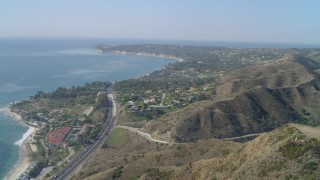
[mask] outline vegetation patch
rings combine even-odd
[[[38,176],[41,172],[44,167],[46,167],[47,163],[48,165],[48,160],[43,160],[39,162],[30,170],[29,175],[30,177],[34,178]]]
[[[121,167],[117,167],[115,171],[113,172],[112,177],[114,179],[120,178],[123,172],[123,166],[119,166]]]
[[[187,154],[187,148],[184,146],[179,146],[178,145],[177,150],[174,155],[176,157],[182,158],[186,156]]]
[[[268,174],[268,173],[276,171],[280,171],[283,167],[284,169],[285,163],[282,161],[278,161],[273,163],[268,167],[262,167],[258,175],[261,177],[269,175]]]
[[[309,162],[305,164],[303,168],[305,170],[317,170],[318,168],[318,163],[314,162]]]
[[[223,155],[224,156],[231,154],[230,153],[229,149],[225,149],[222,151]]]
[[[155,156],[156,162],[160,162],[162,155],[162,154],[158,155]]]
[[[309,112],[308,113],[306,109],[302,108],[301,110],[302,114],[306,116],[310,116],[311,114]]]
[[[162,171],[161,172],[159,168],[151,168],[147,170],[147,176],[150,178],[146,178],[148,179],[151,178],[149,179],[154,179],[169,180],[171,176],[172,172]]]
[[[126,142],[127,144],[128,138],[125,130],[120,128],[114,128],[112,132],[109,137],[105,143],[107,147],[111,147],[114,148],[124,145]]]
[[[290,144],[286,144],[283,148],[282,153],[282,155],[285,157],[291,160],[297,158],[302,155],[304,150],[304,146],[297,145],[293,143],[288,143]]]
[[[92,117],[91,115],[91,119],[95,122],[102,122],[106,115],[106,113],[105,113],[100,110],[96,110],[95,112],[94,110]]]
[[[201,148],[200,150],[199,148],[200,155],[203,155],[207,153],[208,151],[208,149]]]
[[[320,154],[320,143],[317,139],[313,138],[309,140],[301,139],[296,138],[295,140],[287,144],[282,147],[282,155],[290,160],[295,159],[303,155],[307,152],[311,152],[314,155],[319,156]]]

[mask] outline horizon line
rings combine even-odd
[[[161,39],[157,38],[131,38],[126,37],[122,38],[116,37],[84,37],[64,36],[13,36],[1,36],[0,34],[0,39],[37,39],[41,40],[41,39],[45,40],[45,39],[49,40],[53,40],[55,39],[60,40],[64,39],[83,40],[129,40],[150,41],[160,41],[167,42],[165,41],[171,42],[169,41],[176,42],[190,42],[217,43],[239,43],[258,44],[264,44],[295,45],[320,45],[320,41],[319,43],[296,42],[277,42],[259,41],[255,41],[235,40],[214,40],[194,39],[171,39],[165,38]]]

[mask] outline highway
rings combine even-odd
[[[63,180],[68,179],[80,168],[83,163],[89,159],[91,155],[95,153],[104,143],[108,137],[115,125],[118,119],[118,106],[113,95],[109,89],[108,91],[108,95],[109,103],[111,100],[112,104],[113,105],[109,109],[108,117],[106,121],[102,124],[102,129],[101,134],[98,140],[94,143],[85,147],[74,156],[71,161],[69,161],[67,165],[62,169],[55,174],[51,179],[54,180]]]

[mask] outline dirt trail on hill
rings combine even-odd
[[[228,138],[218,139],[216,140],[225,140],[223,141],[236,140],[246,138],[259,136],[261,133],[258,133],[254,134],[249,134],[241,136]]]
[[[144,137],[148,140],[151,141],[165,144],[169,144],[169,142],[158,140],[152,138],[150,134],[139,131],[138,128],[135,128],[126,126],[118,125],[119,126],[115,126],[117,127],[129,130],[130,131],[138,133],[139,135]]]
[[[300,131],[307,136],[313,138],[317,138],[315,139],[320,140],[320,127],[314,127],[303,125],[293,124],[291,124],[295,127]]]
[[[83,114],[87,115],[88,117],[89,115],[93,110],[93,106],[90,106],[89,108],[83,111]]]

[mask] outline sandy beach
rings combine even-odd
[[[25,172],[29,166],[31,162],[30,163],[30,158],[29,153],[27,149],[27,144],[31,141],[32,141],[34,136],[36,132],[36,128],[31,127],[27,126],[29,127],[28,134],[25,134],[29,136],[27,137],[21,142],[17,141],[17,144],[15,144],[20,146],[20,156],[18,161],[13,167],[9,174],[4,178],[7,180],[13,180],[15,179]],[[3,113],[8,115],[14,118],[14,120],[19,121],[17,122],[22,123],[25,125],[22,120],[22,117],[18,114],[11,111],[10,110],[9,108],[6,108],[2,110]]]

